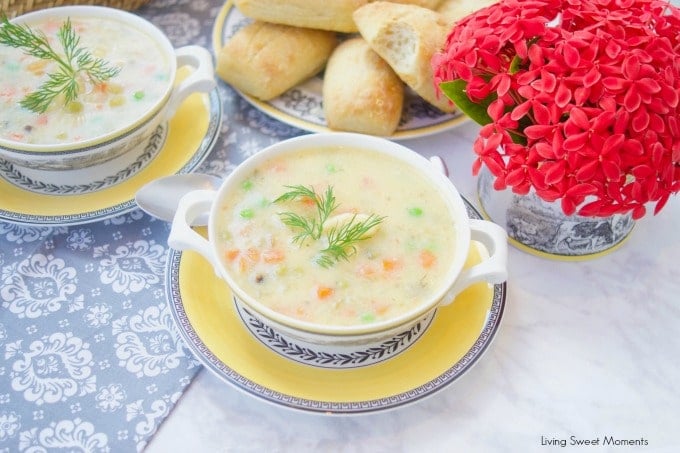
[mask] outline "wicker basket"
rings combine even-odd
[[[138,8],[148,2],[148,0],[106,0],[102,1],[92,0],[0,0],[0,11],[4,12],[9,18],[12,18],[25,13],[50,7],[72,5],[90,5],[105,6],[127,10],[133,10]]]

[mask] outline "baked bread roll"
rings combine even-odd
[[[342,32],[356,32],[357,28],[352,18],[352,14],[358,7],[367,4],[370,0],[240,0],[234,0],[234,4],[243,15],[257,20],[294,26]]]
[[[353,16],[362,37],[368,42],[372,49],[382,57],[405,83],[426,101],[444,112],[453,112],[456,108],[444,95],[437,96],[434,83],[433,72],[430,61],[434,53],[442,48],[450,29],[448,22],[438,12],[415,5],[394,3],[385,1],[375,1],[356,10]]]
[[[337,44],[337,37],[334,32],[301,28],[255,21],[240,29],[225,44],[217,55],[216,74],[239,91],[265,101],[276,97],[321,71]]]
[[[415,5],[434,10],[438,8],[442,0],[388,0],[394,3],[411,4]]]
[[[436,10],[445,17],[448,23],[452,25],[456,22],[476,11],[495,3],[498,0],[443,0],[436,9]]]
[[[357,132],[381,136],[389,136],[395,131],[401,118],[404,96],[404,87],[401,80],[381,57],[373,51],[363,38],[358,37],[344,41],[333,52],[326,67],[322,92],[324,112],[328,126],[332,129]]]

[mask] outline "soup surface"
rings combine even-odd
[[[167,90],[171,68],[170,62],[154,39],[144,32],[125,23],[111,19],[78,16],[70,18],[74,31],[80,39],[80,47],[87,49],[94,57],[104,59],[110,66],[120,68],[118,75],[100,84],[94,84],[87,80],[81,80],[79,95],[75,102],[65,106],[63,99],[56,98],[45,113],[38,114],[19,105],[26,94],[33,92],[48,79],[48,74],[56,72],[56,62],[27,55],[20,49],[0,45],[0,137],[12,141],[35,144],[67,144],[90,139],[125,127],[133,123],[151,109]],[[33,30],[42,31],[48,38],[52,47],[58,54],[63,51],[56,37],[66,18],[61,17],[26,23]]]
[[[455,227],[447,202],[427,179],[396,158],[360,149],[340,147],[296,151],[269,161],[241,180],[239,188],[218,201],[217,237],[220,244],[221,259],[239,286],[258,301],[280,313],[309,322],[327,325],[354,325],[382,321],[404,313],[441,290],[454,253]],[[344,249],[346,256],[337,258],[327,251],[350,237],[343,234],[362,222],[380,221],[377,225],[364,232],[356,242],[350,241]],[[324,224],[318,239],[305,235],[303,225],[319,225]],[[280,197],[303,187],[317,195],[317,202],[310,196]],[[329,193],[335,200],[335,205],[323,223],[320,206],[328,207]]]

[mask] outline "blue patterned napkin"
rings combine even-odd
[[[91,225],[55,228],[32,228],[0,222],[0,446],[0,451],[73,451],[104,452],[141,451],[200,367],[180,339],[167,304],[164,286],[167,224],[135,212]]]

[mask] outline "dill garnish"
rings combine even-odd
[[[370,215],[366,218],[361,219],[355,214],[349,221],[340,225],[330,229],[327,235],[328,246],[321,251],[317,263],[324,267],[330,267],[333,263],[342,260],[348,260],[350,256],[357,252],[354,244],[369,237],[369,231],[382,222],[384,218],[373,214]]]
[[[294,237],[292,241],[301,243],[308,237],[314,240],[318,240],[321,236],[324,224],[331,214],[338,206],[331,186],[327,187],[326,192],[322,195],[317,194],[313,188],[298,185],[296,186],[285,186],[291,190],[278,197],[274,202],[292,201],[296,199],[308,199],[312,200],[317,210],[317,216],[314,218],[306,218],[292,212],[284,212],[279,214],[286,225],[302,230],[299,234]]]
[[[290,211],[278,213],[282,220],[287,226],[300,231],[297,235],[293,237],[293,242],[301,245],[307,238],[318,240],[322,238],[325,225],[338,206],[332,187],[328,186],[323,194],[318,194],[313,188],[300,185],[294,186],[284,186],[290,190],[276,199],[274,203],[299,199],[309,199],[317,209],[314,217],[305,217]],[[336,262],[347,259],[356,252],[356,243],[370,237],[371,230],[383,221],[385,217],[378,216],[374,214],[368,216],[364,215],[354,214],[348,221],[342,222],[327,229],[325,237],[327,243],[326,247],[319,252],[316,262],[323,267],[330,267]]]
[[[58,68],[57,72],[48,74],[47,80],[40,85],[36,91],[25,96],[20,102],[21,106],[36,113],[44,113],[52,101],[59,96],[63,94],[64,106],[75,100],[80,92],[79,81],[85,78],[97,85],[115,76],[120,72],[120,68],[110,66],[105,60],[95,57],[87,50],[79,46],[80,39],[76,34],[68,17],[56,34],[63,53],[59,53],[52,48],[46,35],[40,31],[34,31],[26,25],[10,23],[4,12],[0,17],[0,43],[15,48],[21,49],[27,54],[43,60],[50,60],[56,62]]]

